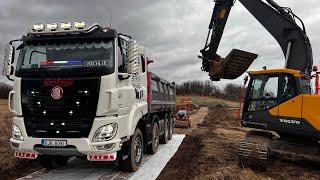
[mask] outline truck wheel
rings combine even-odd
[[[174,125],[173,122],[174,124],[173,116],[172,118],[171,114],[169,114],[169,126],[170,124],[169,129],[169,140],[173,139],[172,138],[173,133],[174,129]]]
[[[170,124],[169,119],[166,113],[164,120],[164,131],[163,135],[160,136],[160,143],[163,144],[167,144],[167,143],[169,140],[169,132]]]
[[[158,122],[154,122],[153,124],[152,131],[152,142],[151,144],[147,146],[147,153],[151,154],[155,154],[157,151],[159,144],[159,127],[157,123]]]
[[[143,139],[142,134],[139,128],[138,127],[135,131],[134,135],[130,137],[128,148],[128,156],[127,158],[123,160],[122,157],[119,157],[118,162],[119,162],[119,166],[121,170],[129,172],[134,172],[138,170],[140,166],[142,160],[143,154]]]
[[[40,163],[44,168],[49,169],[55,169],[66,165],[69,159],[69,157],[67,156],[56,156],[44,155],[40,155],[39,158]]]

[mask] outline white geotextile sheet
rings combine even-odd
[[[109,179],[119,179],[142,180],[151,180],[156,179],[168,162],[176,152],[181,144],[185,136],[184,134],[178,135],[174,134],[172,139],[165,145],[160,145],[158,151],[155,155],[144,155],[142,163],[138,171],[134,173],[128,173],[119,171],[114,165],[113,163],[107,162],[90,162],[85,160],[75,159],[69,162],[67,166],[47,172],[45,170],[41,170],[19,179],[20,180],[36,179],[57,180],[91,180],[102,179],[100,180]]]

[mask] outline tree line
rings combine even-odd
[[[240,85],[230,83],[225,86],[224,88],[220,88],[211,81],[207,80],[208,81],[189,81],[179,84],[176,85],[176,91],[177,95],[184,95],[205,96],[211,96],[217,98],[221,98],[233,101],[238,101],[240,98],[242,91],[242,86]]]

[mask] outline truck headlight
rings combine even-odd
[[[24,139],[22,135],[21,131],[17,125],[13,124],[12,127],[12,135],[13,139],[19,140],[22,141]]]
[[[93,141],[96,142],[106,141],[112,139],[116,134],[118,125],[116,124],[118,123],[112,123],[107,125],[106,125],[99,128],[95,133],[93,137]]]

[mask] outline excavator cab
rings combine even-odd
[[[320,102],[320,97],[311,94],[310,79],[301,74],[300,71],[288,69],[277,69],[273,70],[268,70],[249,72],[250,80],[246,94],[243,110],[242,122],[242,126],[275,131],[280,134],[291,134],[293,133],[298,136],[305,136],[320,137],[320,133],[312,124],[311,119],[306,118],[308,115],[307,111],[311,113],[311,107],[316,105],[315,102]],[[316,115],[316,111],[312,112]],[[312,102],[310,101],[312,96]]]

